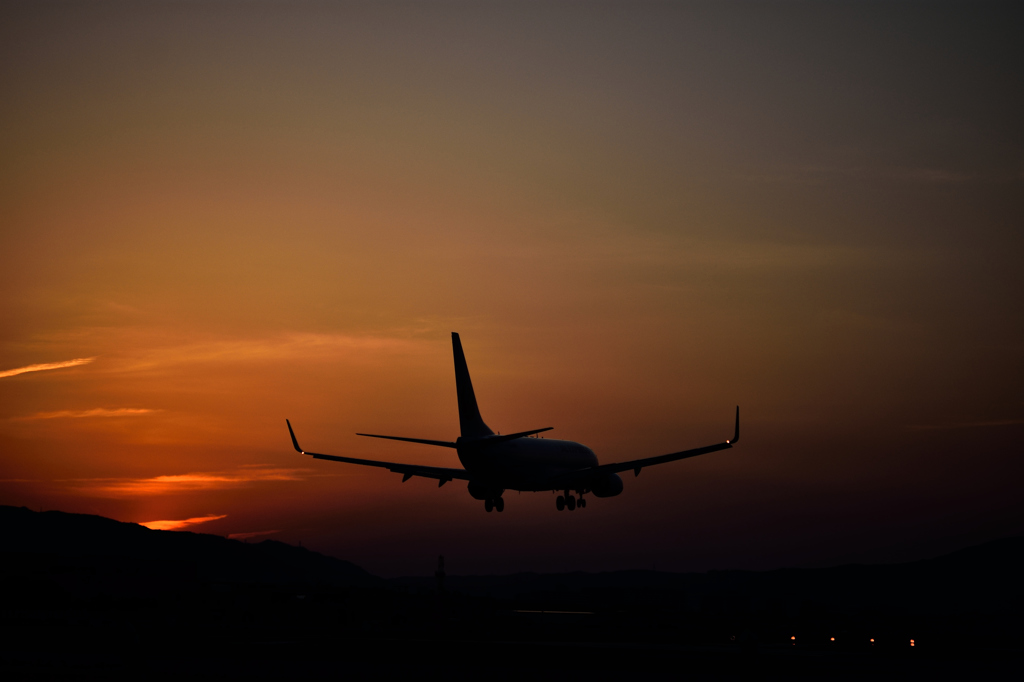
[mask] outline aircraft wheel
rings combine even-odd
[[[503,498],[499,497],[494,500],[494,505],[497,512],[503,512],[504,508],[504,503]]]
[[[566,500],[566,505],[569,511],[573,511],[576,507],[576,498],[573,496],[569,496]]]
[[[562,511],[566,505],[566,501],[563,496],[559,495],[556,500],[556,507],[558,511]]]
[[[586,501],[582,496],[579,500],[578,505],[581,509],[586,507]]]
[[[485,502],[485,509],[488,513],[492,511],[494,507],[494,503],[491,499],[487,499]]]

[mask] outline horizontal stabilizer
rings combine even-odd
[[[360,436],[394,440],[424,444],[443,447],[456,448],[456,443],[452,442],[412,438],[391,436],[374,434],[356,433]]]
[[[489,436],[478,440],[482,444],[490,444],[509,441],[548,431],[553,430],[554,427],[547,427],[543,428],[510,434]]]

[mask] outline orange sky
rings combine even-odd
[[[0,9],[0,502],[151,522],[191,521],[193,530],[302,542],[385,575],[430,572],[437,553],[448,555],[452,573],[646,567],[679,570],[909,558],[1023,530],[1021,442],[1024,431],[1024,274],[1024,144],[1018,9],[827,3],[782,6],[484,5],[167,4],[82,6],[31,4]],[[303,458],[291,450],[283,420],[290,417],[304,446],[325,452],[453,466],[452,451],[356,438],[355,431],[451,439],[458,431],[450,332],[461,332],[485,420],[501,432],[555,426],[552,436],[582,441],[607,462],[716,442],[730,434],[732,405],[744,408],[744,440],[735,450],[645,471],[619,498],[595,502],[583,513],[556,515],[551,495],[509,493],[503,516],[487,515],[463,488]]]

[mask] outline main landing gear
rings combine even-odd
[[[485,509],[488,513],[495,509],[498,512],[502,512],[504,508],[504,502],[502,497],[496,497],[498,498],[489,499],[485,500]]]
[[[559,495],[556,499],[556,508],[560,511],[567,508],[570,512],[574,510],[578,507],[582,509],[586,507],[586,501],[581,494],[578,499],[575,497],[569,494],[569,491],[565,491],[564,495]]]

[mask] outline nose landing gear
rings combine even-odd
[[[500,513],[504,510],[504,502],[502,497],[495,498],[485,500],[485,510],[488,512],[495,510]]]

